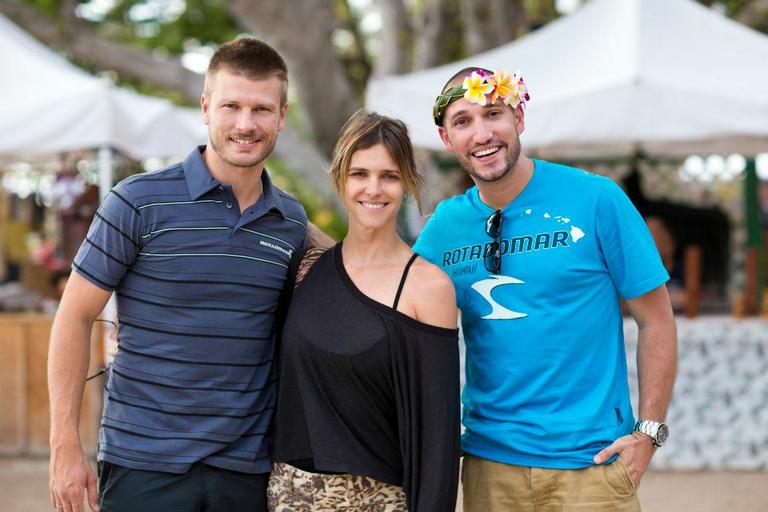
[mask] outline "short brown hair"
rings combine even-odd
[[[402,121],[362,109],[351,116],[342,129],[341,134],[334,148],[330,166],[330,171],[333,181],[338,193],[342,195],[348,175],[352,156],[356,151],[369,148],[379,144],[383,144],[397,164],[407,193],[415,199],[421,212],[420,191],[423,180],[416,168],[414,154],[407,127]]]
[[[277,51],[265,42],[253,37],[241,37],[223,44],[217,48],[210,61],[207,69],[205,79],[204,94],[209,97],[213,87],[213,77],[220,69],[224,68],[233,73],[242,75],[251,80],[263,80],[276,77],[282,81],[281,106],[287,104],[288,74],[287,67],[284,60]]]

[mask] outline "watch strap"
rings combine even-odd
[[[657,421],[640,419],[636,423],[632,432],[639,432],[648,436],[652,439],[654,446],[659,447],[663,445],[665,439],[659,439],[659,432],[664,424]]]

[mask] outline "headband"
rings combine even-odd
[[[462,97],[468,101],[482,106],[495,103],[498,98],[502,99],[504,104],[511,105],[514,109],[519,105],[527,103],[530,99],[527,87],[519,71],[513,75],[503,70],[497,70],[491,75],[481,69],[476,69],[465,77],[461,86],[453,86],[438,96],[433,107],[433,118],[436,125],[441,126],[446,107]]]

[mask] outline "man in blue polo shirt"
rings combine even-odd
[[[663,424],[671,395],[676,365],[676,331],[665,283],[668,278],[646,226],[622,190],[609,179],[565,166],[522,156],[519,135],[524,130],[524,105],[529,96],[520,74],[467,67],[450,78],[437,100],[433,114],[442,140],[477,186],[441,203],[419,237],[414,250],[447,272],[455,284],[467,349],[463,449],[464,512],[529,511],[638,511],[636,489],[656,448],[666,440],[667,427]],[[635,423],[629,398],[620,297],[624,297],[639,328],[638,363],[640,386],[639,421]]]
[[[73,272],[52,328],[49,367],[52,424],[50,485],[54,507],[68,511],[81,511],[85,487],[91,509],[109,511],[266,511],[266,482],[270,467],[267,435],[276,399],[274,368],[274,315],[293,251],[303,245],[308,219],[298,202],[274,186],[263,166],[285,124],[287,68],[277,51],[255,38],[242,38],[221,46],[210,61],[201,102],[203,121],[210,127],[207,145],[194,149],[183,162],[158,171],[133,176],[119,183],[106,197],[74,261]],[[86,369],[91,326],[114,290],[117,300],[121,349],[109,371],[98,449],[99,485],[79,443],[78,421]]]

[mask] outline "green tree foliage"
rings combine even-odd
[[[216,45],[236,37],[241,31],[224,5],[220,0],[121,0],[98,22],[107,36],[126,43],[134,44],[147,49],[166,51],[170,54],[177,55],[189,50],[190,41],[203,45]]]
[[[118,0],[110,9],[103,11],[103,2],[60,0],[24,0],[44,14],[52,18],[66,19],[74,8],[78,14],[85,17],[98,26],[103,35],[114,40],[154,50],[159,48],[167,51],[171,54],[182,54],[187,48],[188,41],[194,40],[204,44],[217,44],[235,37],[240,31],[222,0]]]

